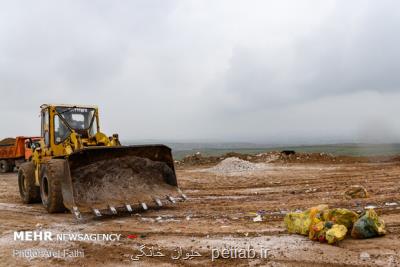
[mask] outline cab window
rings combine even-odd
[[[47,108],[46,110],[42,111],[42,126],[41,133],[42,131],[42,136],[44,139],[45,144],[47,147],[50,146],[50,142],[49,125],[49,113]]]
[[[65,141],[69,136],[71,132],[70,130],[64,123],[57,114],[54,117],[54,140],[55,144],[59,144]]]

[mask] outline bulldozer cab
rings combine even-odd
[[[83,138],[88,138],[95,135],[99,130],[97,126],[98,124],[97,109],[93,108],[82,108],[74,107],[70,108],[66,107],[56,107],[55,109],[56,113],[54,117],[54,125],[55,143],[62,143],[71,133],[73,131],[79,134]]]
[[[48,151],[52,156],[59,156],[71,154],[73,151],[81,149],[85,147],[94,146],[109,146],[116,145],[119,143],[116,137],[109,138],[100,132],[99,123],[98,108],[94,106],[78,106],[56,105],[42,105],[41,116],[41,133],[44,143],[44,150]]]

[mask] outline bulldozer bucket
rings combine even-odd
[[[145,145],[141,146],[101,147],[88,148],[75,152],[66,158],[65,179],[62,180],[61,185],[64,206],[80,219],[82,213],[90,212],[98,216],[111,215],[119,213],[134,212],[152,207],[160,207],[168,203],[186,199],[178,187],[171,150],[168,146],[161,145]]]

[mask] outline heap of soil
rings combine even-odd
[[[16,139],[14,138],[6,138],[0,141],[0,146],[14,146],[16,141]]]

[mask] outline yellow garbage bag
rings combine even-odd
[[[384,235],[386,234],[385,225],[384,221],[378,217],[376,213],[373,209],[369,209],[355,222],[352,230],[351,235],[354,238],[370,238]]]
[[[315,218],[322,219],[323,215],[324,212],[328,210],[329,210],[329,206],[324,204],[320,205],[313,207],[309,209],[310,217],[311,218]]]
[[[325,222],[321,221],[315,218],[310,227],[309,235],[309,239],[316,241],[324,242],[325,240],[325,233],[326,231]]]
[[[308,235],[310,224],[311,226],[311,220],[309,214],[309,212],[305,211],[307,212],[295,213],[289,213],[285,216],[284,221],[286,227],[289,233],[295,233],[303,235]]]
[[[346,226],[338,224],[334,224],[331,228],[326,231],[325,237],[328,243],[329,244],[333,244],[344,239],[346,235],[348,230],[346,227]]]
[[[327,205],[318,205],[320,206],[313,207],[303,212],[299,213],[289,213],[285,216],[284,221],[286,227],[289,233],[295,233],[303,235],[309,235],[310,227],[313,222],[314,217],[315,218],[322,218],[323,211],[329,208]]]
[[[353,225],[357,220],[359,216],[354,212],[347,209],[341,208],[337,208],[333,209],[325,210],[323,215],[323,219],[326,221],[330,221],[336,224],[344,225],[347,229],[352,229]]]

